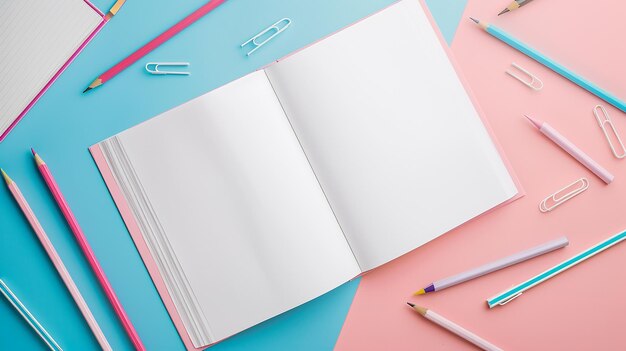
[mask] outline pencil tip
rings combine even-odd
[[[412,295],[416,296],[421,295],[426,293],[425,289],[420,289],[422,290],[417,291]]]
[[[523,115],[538,129],[540,129],[542,125],[543,124],[539,121],[525,114]]]
[[[90,87],[88,87],[82,92],[85,93],[93,88]]]
[[[409,305],[411,307],[415,307],[415,304],[408,302],[407,301],[407,305]]]
[[[506,8],[505,9],[501,11],[498,15],[499,16],[510,11],[508,10],[510,9]]]
[[[36,156],[36,153],[34,149],[32,148],[30,148],[31,152],[32,152],[33,156]]]
[[[7,184],[11,184],[12,182],[12,180],[5,171],[1,168],[0,169],[0,174],[1,172],[4,179]]]
[[[478,24],[480,21],[472,17],[469,17],[471,20]]]

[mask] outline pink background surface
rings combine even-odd
[[[626,244],[620,244],[584,263],[530,290],[508,305],[489,310],[484,300],[525,280],[626,228],[626,162],[614,158],[592,112],[595,104],[604,104],[618,130],[626,138],[626,115],[611,106],[480,30],[468,20],[462,20],[451,47],[454,55],[506,153],[526,193],[522,199],[483,216],[382,267],[364,275],[336,346],[336,350],[416,350],[473,350],[473,346],[422,318],[406,306],[407,301],[429,307],[506,350],[561,350],[620,349],[626,345],[626,333],[621,332],[626,322],[626,303],[622,303],[626,290]],[[624,42],[626,3],[606,0],[594,1],[539,0],[514,12],[498,17],[497,13],[508,4],[508,0],[469,0],[464,17],[471,16],[491,22],[618,96],[626,100],[626,46]],[[413,292],[433,281],[553,239],[566,234],[571,244],[564,249],[440,292],[418,297],[411,296]],[[540,134],[524,119],[523,112],[548,122],[616,176],[612,184],[606,185],[600,180]],[[548,214],[541,214],[536,207],[542,199],[580,177],[587,177],[591,187],[581,195]],[[545,85],[543,91],[535,92],[505,74],[512,61],[518,63],[542,79]]]

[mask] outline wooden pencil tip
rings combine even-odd
[[[40,166],[45,164],[45,163],[41,157],[36,153],[34,153],[35,163],[36,161],[37,166]]]
[[[508,10],[510,9],[506,8],[505,9],[501,11],[498,15],[499,16],[510,11]]]
[[[427,313],[428,309],[424,307],[420,306],[419,306],[412,304],[413,309],[419,313],[423,316]]]
[[[84,93],[93,89],[103,84],[101,77],[96,79],[82,92]]]
[[[472,17],[469,17],[471,20],[478,24],[480,21]]]
[[[426,293],[424,289],[420,289],[422,290],[417,291],[412,295],[416,296],[421,295]]]
[[[0,168],[0,172],[1,172],[3,177],[4,177],[6,183],[9,185],[14,182],[12,180],[4,170]]]
[[[408,302],[407,301],[407,305],[409,305],[411,307],[415,307],[415,304]]]
[[[35,150],[31,147],[30,149],[32,154],[33,154],[34,157],[36,154]]]

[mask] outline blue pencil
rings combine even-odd
[[[622,100],[572,71],[518,40],[502,30],[494,26],[470,17],[470,19],[480,26],[488,33],[540,63],[576,84],[609,103],[622,111],[626,113],[626,103]]]
[[[11,304],[38,334],[52,351],[62,351],[62,349],[50,335],[41,325],[37,320],[3,281],[0,279],[0,293],[6,297],[6,298]]]

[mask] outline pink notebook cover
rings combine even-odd
[[[148,247],[144,240],[139,226],[105,159],[101,147],[96,144],[89,149],[96,164],[124,221],[126,226],[167,310],[185,346],[188,351],[200,350],[223,340],[216,341],[212,344],[197,348],[193,344],[176,309],[174,303],[160,274],[155,261],[151,255]],[[510,175],[518,190],[517,195],[479,216],[483,215],[523,197],[524,193],[520,183],[494,134],[485,116],[453,56],[445,40],[439,31],[435,21],[423,0],[419,1],[436,33],[460,79],[495,145]],[[289,55],[289,56],[307,48],[305,47]]]
[[[0,136],[0,142],[2,142],[41,97],[61,74],[71,63],[102,28],[107,21],[104,14],[88,0],[84,0],[102,19],[100,23],[86,39],[51,78],[42,89],[10,125]]]

